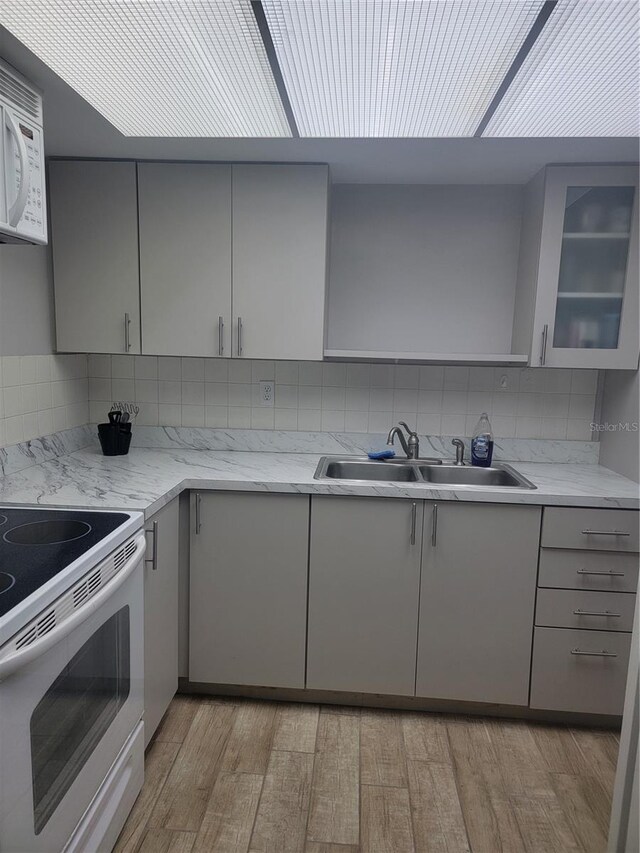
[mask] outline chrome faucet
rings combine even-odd
[[[465,465],[464,458],[465,445],[463,440],[457,438],[453,438],[451,443],[455,446],[456,450],[456,456],[454,464],[457,466],[461,466]]]
[[[398,426],[394,426],[389,432],[386,445],[393,446],[395,437],[399,438],[402,448],[408,459],[419,459],[419,439],[417,433],[411,430],[405,422],[401,421]],[[408,441],[406,440],[400,427],[404,427],[408,435]]]

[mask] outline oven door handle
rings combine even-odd
[[[136,568],[144,554],[146,543],[144,535],[139,535],[135,540],[136,547],[134,552],[121,569],[102,589],[52,630],[29,645],[0,659],[0,682],[22,667],[28,664],[43,654],[68,635],[97,611],[108,598],[123,584]]]

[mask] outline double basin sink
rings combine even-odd
[[[319,463],[313,478],[340,480],[448,485],[462,487],[485,487],[537,489],[532,483],[509,465],[502,463],[496,463],[491,467],[486,468],[458,465],[436,459],[410,460],[406,459],[396,460],[373,461],[367,458],[324,456]]]

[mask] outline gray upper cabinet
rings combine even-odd
[[[49,169],[58,350],[67,351],[271,359],[322,359],[324,348],[328,205],[328,166],[319,165],[222,165],[198,163],[79,161],[53,161]]]
[[[49,163],[49,189],[55,296],[57,349],[64,352],[140,353],[140,329],[136,167],[134,162],[81,161],[54,161]]]
[[[529,680],[541,511],[538,507],[446,502],[426,507],[420,603],[420,622],[416,692],[419,697],[523,705],[528,703]]]
[[[195,356],[231,356],[231,165],[140,163],[138,167],[140,257],[140,291],[142,322],[142,351],[149,354]]]
[[[179,506],[177,497],[151,518],[145,525],[147,533],[147,547],[144,576],[144,592],[145,614],[144,637],[145,652],[144,707],[145,743],[148,744],[178,687],[178,618]]]
[[[234,356],[261,359],[295,359],[318,360],[323,359],[326,273],[328,204],[328,167],[320,165],[233,165],[233,272]]]
[[[414,695],[423,503],[399,499],[327,497],[312,498],[310,554],[307,688],[402,695]]]
[[[192,682],[295,688],[304,688],[309,512],[309,497],[296,495],[209,492],[192,495],[190,571],[190,640],[189,677]]]

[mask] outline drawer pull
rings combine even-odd
[[[578,648],[571,649],[571,655],[591,656],[614,657],[618,657],[617,653],[608,652],[607,650],[597,651],[585,651]]]
[[[620,618],[622,614],[612,612],[607,610],[603,611],[588,611],[580,609],[573,610],[574,615],[581,616],[597,616],[615,618]]]
[[[576,574],[585,575],[601,576],[620,577],[624,577],[626,573],[622,572],[617,572],[610,570],[596,570],[578,569]]]
[[[618,531],[619,530],[606,531],[586,529],[582,531],[582,535],[597,535],[620,536],[629,536],[632,534],[630,532]]]

